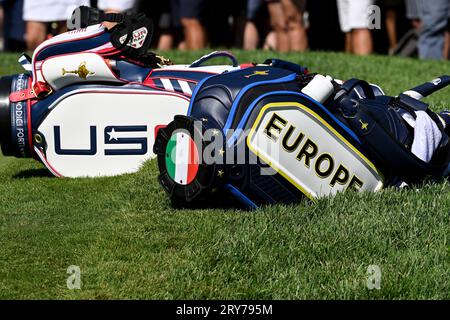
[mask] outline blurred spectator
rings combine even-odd
[[[314,0],[314,1],[307,1],[308,21],[308,27],[309,47],[313,50],[326,50],[340,51],[345,49],[345,35],[341,31],[339,25],[339,20],[337,8],[337,2],[333,0],[328,0],[327,2]]]
[[[4,3],[0,2],[0,42],[1,40],[0,47],[0,51],[3,51],[4,49],[4,40],[3,36],[4,22],[4,13],[3,4]]]
[[[245,10],[246,0],[227,0],[226,5],[222,5],[216,1],[209,0],[205,0],[205,6],[200,19],[202,25],[206,33],[207,45],[213,47],[229,47],[233,46],[242,47],[243,39],[243,33],[245,22],[243,15]]]
[[[127,11],[133,8],[135,4],[135,0],[97,0],[97,7],[102,10],[109,13],[114,13]],[[110,28],[116,24],[114,23],[106,22],[102,23],[108,28]]]
[[[281,0],[285,12],[290,43],[290,51],[305,51],[308,47],[308,41],[305,24],[303,20],[306,6],[306,0]]]
[[[247,0],[245,14],[246,22],[244,27],[243,48],[246,50],[253,50],[261,47],[267,50],[277,50],[277,36],[272,28],[271,18],[268,9],[268,0]]]
[[[264,2],[264,0],[247,0],[246,17],[246,21],[244,33],[244,37],[243,46],[244,50],[254,50],[258,47],[259,41],[259,34],[258,29],[256,24],[256,20],[259,12],[260,12]]]
[[[447,29],[445,33],[445,37],[444,54],[444,59],[450,59],[450,17],[447,24]]]
[[[25,40],[25,24],[22,18],[23,5],[24,1],[22,0],[2,0],[1,3],[4,12],[3,19],[3,29],[4,51],[22,51],[26,49]]]
[[[393,53],[398,44],[398,34],[397,27],[398,13],[403,4],[403,0],[380,0],[381,3],[386,12],[385,24],[389,43],[389,47],[388,51],[390,55]]]
[[[7,50],[22,50],[25,42],[29,50],[34,50],[47,36],[52,29],[54,34],[66,31],[66,20],[75,7],[90,4],[108,12],[138,11],[144,12],[153,19],[155,26],[155,46],[160,50],[169,50],[175,48],[200,49],[206,46],[229,46],[242,47],[247,50],[256,49],[261,47],[282,52],[306,50],[310,46],[315,50],[342,50],[345,36],[345,51],[360,55],[370,54],[375,50],[380,53],[387,52],[397,54],[408,52],[410,56],[418,46],[422,58],[442,59],[448,57],[450,49],[449,17],[450,13],[450,0],[338,0],[334,1],[326,0],[309,1],[305,0],[228,0],[226,4],[210,0],[170,0],[164,1],[130,0],[0,0],[4,13],[4,45]],[[369,7],[374,3],[379,4],[385,19],[384,29],[369,31]],[[409,31],[405,29],[404,3],[406,2],[407,16],[412,22],[415,31]],[[23,5],[23,19],[19,16]],[[343,33],[339,32],[338,22]]]
[[[102,10],[108,12],[123,12],[129,10],[134,7],[135,3],[135,0],[97,0],[97,7]]]
[[[420,57],[426,59],[446,59],[449,57],[450,45],[450,34],[449,29],[450,25],[449,21],[450,13],[450,0],[437,0],[431,3],[423,0],[406,0],[407,16],[411,21],[413,26],[420,34],[418,47]]]
[[[407,18],[411,20],[412,25],[416,30],[420,30],[422,26],[421,21],[421,17],[423,2],[423,0],[405,0],[406,4],[406,12]]]
[[[206,45],[206,32],[201,22],[205,9],[207,0],[171,0],[173,20],[175,27],[181,25],[183,28],[185,39],[185,45],[186,49],[191,49],[195,50],[204,48]]]
[[[247,1],[239,0],[231,0],[232,8],[229,8],[228,14],[228,18],[229,30],[231,31],[228,36],[229,38],[227,45],[230,45],[234,47],[242,48],[244,45],[244,41],[246,22],[248,21],[246,12],[247,12]],[[258,38],[260,31],[258,29]]]
[[[434,0],[431,5],[430,2],[423,3],[422,12],[422,26],[419,41],[419,56],[423,59],[442,59],[447,55],[446,51],[444,54],[445,44],[445,33],[447,29],[450,6],[450,0]]]
[[[26,22],[26,35],[25,37],[28,49],[33,50],[46,39],[49,23],[56,22],[57,24],[56,28],[58,33],[64,32],[67,30],[66,21],[76,7],[83,5],[89,5],[89,0],[24,0],[23,18]]]
[[[141,0],[136,2],[136,11],[144,13],[154,22],[154,34],[153,45],[159,50],[167,51],[173,49],[181,39],[179,30],[175,28],[172,15],[171,5],[171,1],[151,1]]]
[[[163,50],[167,51],[173,49],[175,40],[173,34],[173,26],[171,14],[171,9],[170,2],[166,1],[161,2],[162,8],[160,16],[158,20],[158,26],[160,31],[159,38],[157,46],[158,50]]]
[[[372,35],[368,27],[368,8],[373,4],[374,0],[337,0],[339,18],[341,29],[346,35],[346,39],[345,52],[352,53],[359,55],[367,55],[372,53],[373,49]]]
[[[276,45],[277,50],[281,52],[294,51],[303,51],[307,49],[308,45],[306,32],[303,21],[303,16],[306,0],[269,0],[268,5],[272,27],[276,35],[277,44]]]

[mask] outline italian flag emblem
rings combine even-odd
[[[169,175],[175,182],[182,185],[186,185],[192,182],[197,175],[199,164],[199,157],[197,148],[193,140],[187,132],[177,132],[169,139],[166,149],[166,168]]]

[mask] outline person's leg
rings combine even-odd
[[[204,48],[206,45],[206,32],[203,26],[200,21],[200,17],[205,5],[205,0],[187,0],[183,1],[180,1],[180,9],[181,23],[184,29],[186,44],[186,49],[196,50]]]
[[[353,53],[352,36],[352,32],[346,32],[345,35],[345,53],[351,54],[352,53]]]
[[[273,31],[272,31],[267,34],[267,35],[264,42],[263,49],[266,50],[275,51],[277,47],[277,36],[275,32]]]
[[[397,30],[396,26],[397,18],[397,14],[394,8],[389,8],[386,12],[386,26],[389,43],[389,52],[393,51],[397,45]]]
[[[157,46],[158,50],[167,51],[172,49],[174,45],[175,40],[173,34],[174,24],[170,12],[171,8],[170,6],[170,2],[164,2],[165,7],[163,8],[159,14],[159,19],[158,23],[159,35],[158,42]]]
[[[422,10],[422,27],[419,40],[419,57],[423,59],[443,59],[445,36],[445,32],[447,24],[449,8],[450,4],[448,0],[436,0],[431,3],[429,2],[424,2]]]
[[[161,33],[159,38],[157,48],[162,51],[167,51],[172,50],[174,42],[174,40],[172,34],[168,33]]]
[[[4,49],[4,45],[7,41],[7,37],[4,34],[3,25],[4,27],[4,12],[3,5],[0,5],[0,41],[1,41],[0,45],[1,49],[0,49],[2,52],[5,48]]]
[[[349,22],[349,27],[352,31],[351,40],[352,48],[352,52],[357,55],[367,55],[372,53],[373,49],[373,45],[371,32],[368,28],[369,16],[369,8],[372,4],[374,0],[349,0],[348,5],[349,3],[348,12],[349,16],[348,18]]]
[[[199,20],[196,18],[181,18],[181,22],[183,26],[185,35],[187,49],[196,50],[204,48],[206,44],[206,40],[205,31]]]
[[[339,22],[341,31],[345,34],[345,52],[348,53],[352,53],[352,37],[351,30],[349,24],[349,0],[337,0],[337,5]]]
[[[308,47],[308,41],[305,26],[304,28],[302,13],[299,9],[297,5],[293,3],[293,0],[282,0],[283,7],[286,14],[288,32],[290,43],[290,49],[293,51],[305,51]]]
[[[371,54],[373,50],[373,46],[372,37],[369,29],[354,29],[353,28],[351,37],[352,47],[352,52],[357,55],[367,55]]]
[[[25,38],[28,50],[35,50],[39,44],[46,40],[47,27],[46,23],[42,22],[31,21],[27,21],[26,24],[26,33]]]
[[[444,53],[444,59],[450,59],[450,17],[447,22],[447,31],[445,32],[445,36]]]
[[[277,38],[277,50],[281,52],[285,52],[289,51],[290,47],[286,21],[285,15],[283,11],[283,8],[280,2],[276,1],[269,1],[268,6],[272,28],[276,34]]]
[[[257,15],[263,4],[263,0],[247,0],[246,17],[247,20],[245,24],[243,40],[243,48],[246,50],[253,50],[257,48],[259,41],[259,34],[258,29],[254,21],[255,21]]]
[[[255,24],[251,21],[247,21],[245,26],[244,33],[244,44],[243,46],[244,50],[254,50],[258,47],[259,39],[259,35],[258,30]]]
[[[444,52],[443,57],[445,59],[450,59],[450,32],[447,31],[445,34]]]

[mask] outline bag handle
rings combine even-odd
[[[340,87],[340,89],[337,93],[334,99],[335,101],[339,101],[345,96],[349,94],[354,89],[359,86],[363,91],[365,95],[368,99],[374,99],[375,95],[372,89],[368,83],[366,81],[354,78],[344,82]]]
[[[203,56],[199,59],[193,62],[189,67],[189,68],[193,68],[200,67],[206,62],[214,58],[223,57],[229,58],[231,60],[233,68],[234,67],[238,67],[239,65],[237,58],[232,54],[230,52],[224,51],[215,51]]]

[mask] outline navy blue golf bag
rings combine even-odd
[[[313,200],[349,189],[364,191],[377,191],[384,187],[421,182],[426,178],[442,176],[449,164],[450,154],[449,138],[445,131],[445,121],[413,95],[426,95],[450,84],[450,77],[446,76],[396,97],[386,96],[379,87],[354,78],[343,83],[319,75],[309,74],[303,67],[277,60],[269,60],[264,64],[207,78],[200,82],[192,97],[187,116],[178,116],[165,128],[159,131],[154,147],[160,171],[159,181],[176,204],[195,203],[225,190],[247,207],[252,208],[267,204],[296,202],[305,197]],[[423,119],[432,119],[431,129],[435,141],[431,158],[422,158],[411,151],[414,143],[414,122]]]

